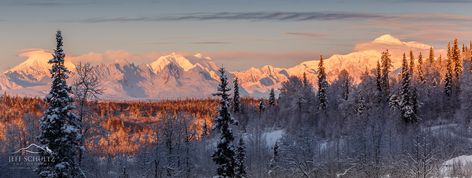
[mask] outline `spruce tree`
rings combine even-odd
[[[347,70],[343,69],[340,73],[338,77],[338,80],[341,81],[342,95],[342,99],[347,100],[349,96],[352,79]]]
[[[415,71],[414,72],[415,66],[415,62],[414,55],[411,49],[410,52],[410,66],[409,64],[410,69],[409,70],[410,78],[413,79],[413,75]]]
[[[434,63],[434,51],[433,47],[430,47],[429,54],[429,59],[428,57],[429,63],[429,64],[431,67]]]
[[[400,100],[399,105],[401,113],[401,118],[407,123],[416,121],[413,105],[411,98],[411,76],[410,74],[411,70],[411,66],[409,69],[408,64],[405,53],[404,55],[403,53],[402,68],[401,75],[402,79],[401,83]]]
[[[382,77],[382,90],[385,98],[389,98],[388,97],[390,93],[390,89],[389,74],[391,71],[392,66],[393,68],[392,62],[390,58],[390,55],[388,50],[387,50],[383,52],[382,51],[381,62],[381,67],[382,73],[381,71]]]
[[[302,84],[302,90],[300,94],[302,100],[301,101],[302,103],[300,104],[306,104],[310,102],[313,91],[312,87],[309,81],[305,72],[303,73]]]
[[[278,162],[278,148],[279,150],[278,142],[276,141],[273,148],[273,160],[276,162]]]
[[[264,99],[260,98],[262,99],[259,99],[259,107],[258,108],[260,113],[264,112],[265,108]]]
[[[426,81],[435,86],[436,86],[438,81],[435,74],[437,71],[438,73],[440,68],[435,64],[438,63],[434,61],[434,51],[433,47],[430,47],[429,52],[428,60],[425,70],[426,71],[425,78]]]
[[[56,40],[57,44],[54,50],[53,59],[49,60],[49,64],[53,64],[50,72],[52,76],[52,84],[51,89],[45,100],[49,106],[40,120],[40,130],[39,143],[48,151],[41,151],[39,156],[46,157],[51,157],[54,159],[46,159],[41,162],[36,171],[40,177],[50,178],[69,177],[80,177],[84,176],[77,164],[77,158],[79,151],[81,137],[81,124],[77,115],[71,111],[76,108],[72,104],[74,99],[68,94],[71,94],[71,89],[67,84],[69,70],[64,65],[65,54],[63,50],[63,40],[61,31],[57,31],[56,36]]]
[[[418,98],[417,88],[415,87],[414,87],[410,89],[410,101],[412,108],[412,112],[413,112],[411,116],[411,121],[416,122],[418,118],[417,114],[419,109]]]
[[[381,62],[377,61],[376,74],[376,82],[377,90],[379,93],[382,92],[382,76],[381,72],[380,63]]]
[[[408,66],[408,61],[407,61],[405,53],[404,52],[403,56],[401,72],[401,83],[402,81],[401,90],[401,95],[408,93],[409,89],[410,76],[409,72],[410,70]]]
[[[303,74],[303,86],[306,88],[308,88],[310,85],[305,72]]]
[[[437,62],[436,62],[440,69],[442,65],[442,55],[440,54],[438,58]]]
[[[242,137],[241,137],[239,141],[236,153],[236,164],[237,164],[235,172],[236,174],[235,178],[243,178],[247,176],[246,166],[245,161],[246,163],[246,149],[244,141]]]
[[[452,43],[448,42],[447,51],[447,58],[451,59],[452,61],[452,51],[451,44]]]
[[[457,37],[454,41],[451,53],[451,55],[454,67],[454,85],[457,91],[458,91],[460,86],[459,82],[460,78],[463,69],[462,64],[463,66],[462,62],[460,50],[458,46],[458,40]]]
[[[424,84],[425,82],[425,78],[423,70],[423,57],[421,51],[418,57],[417,74],[418,72],[417,76],[418,74],[418,79],[420,82],[420,83]]]
[[[447,62],[445,78],[444,84],[445,86],[444,91],[446,96],[450,97],[452,95],[453,77],[452,60],[451,58],[447,58]]]
[[[269,169],[268,173],[269,177],[277,177],[276,172],[275,172],[277,168],[279,159],[279,150],[278,141],[276,141],[272,150],[272,158],[269,163]]]
[[[301,113],[303,104],[303,98],[304,97],[300,96],[297,98],[297,102],[296,103],[299,113]]]
[[[469,61],[469,72],[472,72],[472,41],[471,44],[469,45],[471,45],[468,50],[470,51],[468,51],[470,60]]]
[[[466,55],[467,57],[467,54],[470,60],[469,61],[469,72],[472,72],[472,41],[470,41],[469,47],[465,47],[467,48],[465,56]]]
[[[327,78],[323,62],[324,61],[322,56],[320,56],[320,60],[318,66],[318,92],[319,106],[319,110],[325,111],[324,110],[326,109],[328,100],[327,99],[327,89],[328,85]]]
[[[226,74],[224,68],[220,68],[219,71],[220,82],[218,86],[217,91],[214,95],[220,97],[219,107],[217,116],[215,119],[213,129],[219,130],[220,134],[220,138],[217,144],[217,149],[212,156],[213,160],[217,165],[217,175],[220,177],[235,177],[235,168],[236,164],[235,159],[235,152],[234,147],[232,143],[234,139],[232,131],[230,127],[231,124],[236,124],[236,122],[231,116],[229,109],[229,93],[230,89],[228,86],[228,82]]]
[[[275,92],[273,88],[270,90],[269,99],[269,106],[275,106],[276,103]]]
[[[234,87],[233,100],[233,112],[237,113],[238,111],[239,113],[241,105],[240,103],[239,86],[238,79],[237,76],[233,82]]]

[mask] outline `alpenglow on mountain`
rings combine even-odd
[[[98,75],[105,90],[101,98],[109,100],[143,100],[190,98],[204,98],[211,97],[215,90],[218,82],[217,73],[218,67],[211,58],[198,54],[191,56],[185,56],[175,53],[160,57],[151,63],[138,65],[128,61],[118,61],[108,64],[100,64],[94,72]],[[324,60],[329,82],[335,80],[342,69],[346,69],[353,78],[355,83],[359,81],[362,74],[366,71],[373,70],[381,56],[381,52],[388,49],[392,55],[394,68],[399,68],[401,54],[410,50],[426,54],[430,46],[419,42],[404,42],[392,36],[387,34],[370,41],[356,45],[353,52],[341,55],[336,54]],[[51,54],[45,51],[27,51],[20,56],[28,58],[22,63],[0,74],[0,92],[12,95],[29,96],[45,96],[50,86],[49,61]],[[258,68],[253,68],[243,71],[230,71],[230,78],[238,77],[240,81],[241,95],[260,97],[267,97],[271,88],[277,89],[281,87],[281,83],[287,80],[291,75],[302,76],[305,72],[311,83],[316,84],[318,57],[313,60],[306,61],[289,68],[280,68],[269,65]],[[70,62],[65,62],[70,71],[74,71],[75,65]]]

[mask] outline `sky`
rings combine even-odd
[[[56,30],[62,29],[66,54],[74,56],[96,56],[105,55],[118,58],[123,58],[136,63],[150,63],[159,56],[175,52],[187,55],[198,53],[212,57],[218,65],[223,65],[231,70],[242,70],[252,67],[258,67],[268,64],[280,67],[289,67],[306,60],[316,59],[320,55],[344,54],[352,51],[356,44],[371,40],[383,34],[390,34],[405,41],[417,41],[436,46],[444,46],[450,40],[456,37],[465,42],[472,39],[472,0],[331,0],[327,1],[309,0],[202,0],[139,0],[133,1],[121,0],[0,0],[0,71],[6,70],[25,60],[20,53],[34,49],[52,49],[55,43],[54,36]],[[107,63],[101,58],[94,58],[96,63]]]

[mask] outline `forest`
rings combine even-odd
[[[376,69],[365,71],[359,83],[355,83],[347,70],[342,71],[335,81],[328,82],[322,56],[317,70],[317,81],[311,81],[305,76],[292,76],[278,88],[273,89],[266,98],[239,97],[238,79],[228,79],[224,69],[220,68],[220,84],[215,90],[215,96],[207,99],[192,99],[124,102],[99,100],[100,88],[94,85],[94,76],[83,75],[71,82],[72,90],[61,89],[67,78],[62,57],[62,39],[59,32],[58,45],[54,56],[52,74],[54,78],[50,94],[44,99],[2,95],[0,101],[0,177],[62,177],[146,177],[347,177],[472,177],[472,165],[459,160],[472,158],[472,118],[470,111],[472,107],[472,82],[471,47],[461,46],[457,39],[448,44],[447,56],[436,56],[432,47],[427,55],[405,51],[400,69],[392,68],[389,50],[383,52]],[[62,167],[51,170],[48,164],[41,164],[38,170],[29,169],[20,171],[9,169],[8,155],[16,150],[38,142],[52,144],[64,135],[54,135],[55,121],[60,114],[68,118],[79,118],[80,124],[74,127],[74,122],[62,123],[69,126],[60,133],[71,134],[64,138],[73,140],[60,147],[72,149],[59,150],[64,162],[70,161],[71,174],[59,173]],[[80,65],[75,72],[85,74],[94,65]],[[76,166],[80,173],[73,173]],[[78,106],[73,108],[66,104]]]

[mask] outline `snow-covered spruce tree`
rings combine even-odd
[[[431,65],[431,67],[434,63],[434,51],[433,47],[430,47],[429,54],[429,59],[428,57],[429,65]]]
[[[469,72],[472,72],[472,42],[471,40],[470,45],[467,52],[466,51],[466,55],[468,55],[469,59]]]
[[[443,62],[442,58],[442,54],[440,54],[436,62],[439,70],[442,66],[442,62]]]
[[[306,89],[307,88],[310,86],[308,79],[306,75],[306,72],[304,72],[303,75],[303,85]]]
[[[303,105],[307,106],[312,102],[313,90],[312,86],[308,78],[306,73],[304,71],[302,79],[302,87],[300,91],[299,92],[300,95],[302,100],[301,101]]]
[[[446,71],[444,85],[444,91],[445,95],[449,97],[452,95],[453,77],[452,61],[450,53],[450,44],[448,44],[448,58],[445,60],[447,60]]]
[[[454,64],[454,79],[456,83],[456,87],[459,87],[459,83],[458,83],[463,70],[461,55],[460,48],[459,50],[458,43],[458,38],[454,39],[453,45],[451,53],[452,60]]]
[[[233,112],[237,113],[238,112],[240,111],[240,106],[241,106],[240,102],[239,87],[238,79],[237,76],[233,82],[234,87],[233,100],[232,99],[233,103]]]
[[[464,128],[468,128],[468,129],[472,128],[472,114],[471,116],[470,112],[472,109],[472,100],[469,99],[472,98],[472,73],[466,72],[463,77],[462,80],[461,85],[462,91],[459,95],[460,109],[457,113],[460,116],[456,118],[462,118]],[[470,131],[471,130],[467,131],[470,132]]]
[[[260,98],[262,99],[259,99],[259,107],[258,108],[260,113],[264,112],[265,108],[264,99]]]
[[[468,54],[469,59],[470,58],[469,62],[472,64],[472,41],[470,41],[469,44],[468,51],[465,53]],[[469,65],[469,71],[472,71],[472,65]]]
[[[418,97],[418,92],[416,87],[414,87],[410,89],[410,103],[412,108],[413,114],[410,120],[414,122],[418,120],[418,112],[419,108]]]
[[[320,56],[320,60],[318,66],[318,95],[319,105],[318,109],[324,111],[326,110],[328,100],[327,97],[327,91],[328,85],[327,78],[324,66],[324,60],[322,56]]]
[[[275,92],[273,88],[270,90],[269,99],[269,106],[275,106],[276,101],[275,96]]]
[[[352,78],[347,70],[343,69],[338,76],[338,82],[341,82],[341,90],[342,90],[341,94],[341,98],[347,101],[350,93],[352,82]]]
[[[435,56],[434,55],[434,49],[431,47],[430,46],[428,61],[426,65],[423,66],[426,66],[425,71],[425,82],[436,87],[439,82],[439,71],[440,68],[436,65],[438,63],[434,61]]]
[[[415,60],[414,55],[411,49],[410,52],[410,60],[409,71],[410,77],[412,80],[414,75],[415,69],[414,71],[415,67]]]
[[[376,74],[376,84],[378,92],[382,92],[382,76],[381,72],[380,63],[381,62],[377,61]]]
[[[423,68],[423,57],[421,51],[418,57],[417,73],[419,82],[422,84],[426,83],[425,82],[425,78]]]
[[[238,146],[236,152],[236,163],[237,165],[235,170],[236,176],[234,177],[238,178],[242,178],[247,177],[247,173],[246,169],[247,169],[245,162],[246,162],[246,147],[243,138],[241,137],[239,141]]]
[[[279,157],[278,152],[279,147],[278,145],[278,141],[276,141],[272,150],[272,157],[269,163],[269,167],[268,176],[271,177],[277,177],[277,173],[276,173],[278,166],[278,161]]]
[[[411,78],[410,74],[411,68],[408,67],[408,64],[405,53],[403,56],[402,65],[401,78],[402,76],[401,86],[399,106],[401,114],[401,118],[407,123],[416,121],[416,119],[413,105],[411,95]]]
[[[49,63],[52,64],[52,68],[50,72],[52,76],[52,83],[51,90],[44,100],[48,103],[48,107],[40,121],[40,126],[41,132],[39,137],[39,141],[42,146],[50,150],[51,154],[43,150],[39,155],[46,157],[51,156],[54,158],[49,161],[45,160],[38,167],[36,171],[40,177],[50,178],[63,177],[80,177],[84,176],[77,164],[77,156],[79,152],[79,146],[81,138],[80,132],[81,126],[78,116],[71,112],[75,108],[72,104],[73,100],[69,95],[71,92],[71,88],[67,85],[66,81],[69,71],[64,65],[65,54],[62,47],[63,45],[63,40],[61,31],[57,31],[56,36],[57,45],[53,55],[53,59],[49,60]]]
[[[220,78],[220,82],[218,86],[217,91],[214,95],[220,97],[219,107],[217,116],[215,119],[213,129],[219,130],[220,134],[220,138],[217,144],[217,148],[212,157],[213,161],[217,164],[217,173],[218,177],[234,177],[236,164],[235,159],[235,152],[234,147],[232,143],[234,139],[233,133],[230,127],[231,124],[236,124],[236,122],[231,116],[229,109],[229,93],[230,89],[228,86],[228,82],[226,74],[224,68],[220,68],[219,71]]]
[[[390,55],[388,50],[387,50],[383,52],[382,53],[381,60],[381,64],[382,82],[382,89],[385,98],[389,98],[388,97],[390,93],[390,89],[389,74],[391,70],[392,66],[393,68],[392,62],[390,58]]]
[[[452,56],[454,74],[453,79],[453,92],[455,93],[454,96],[458,96],[458,95],[460,92],[460,79],[462,74],[463,68],[463,61],[461,55],[460,49],[458,46],[458,38],[454,39],[453,45],[451,51],[451,58]]]

